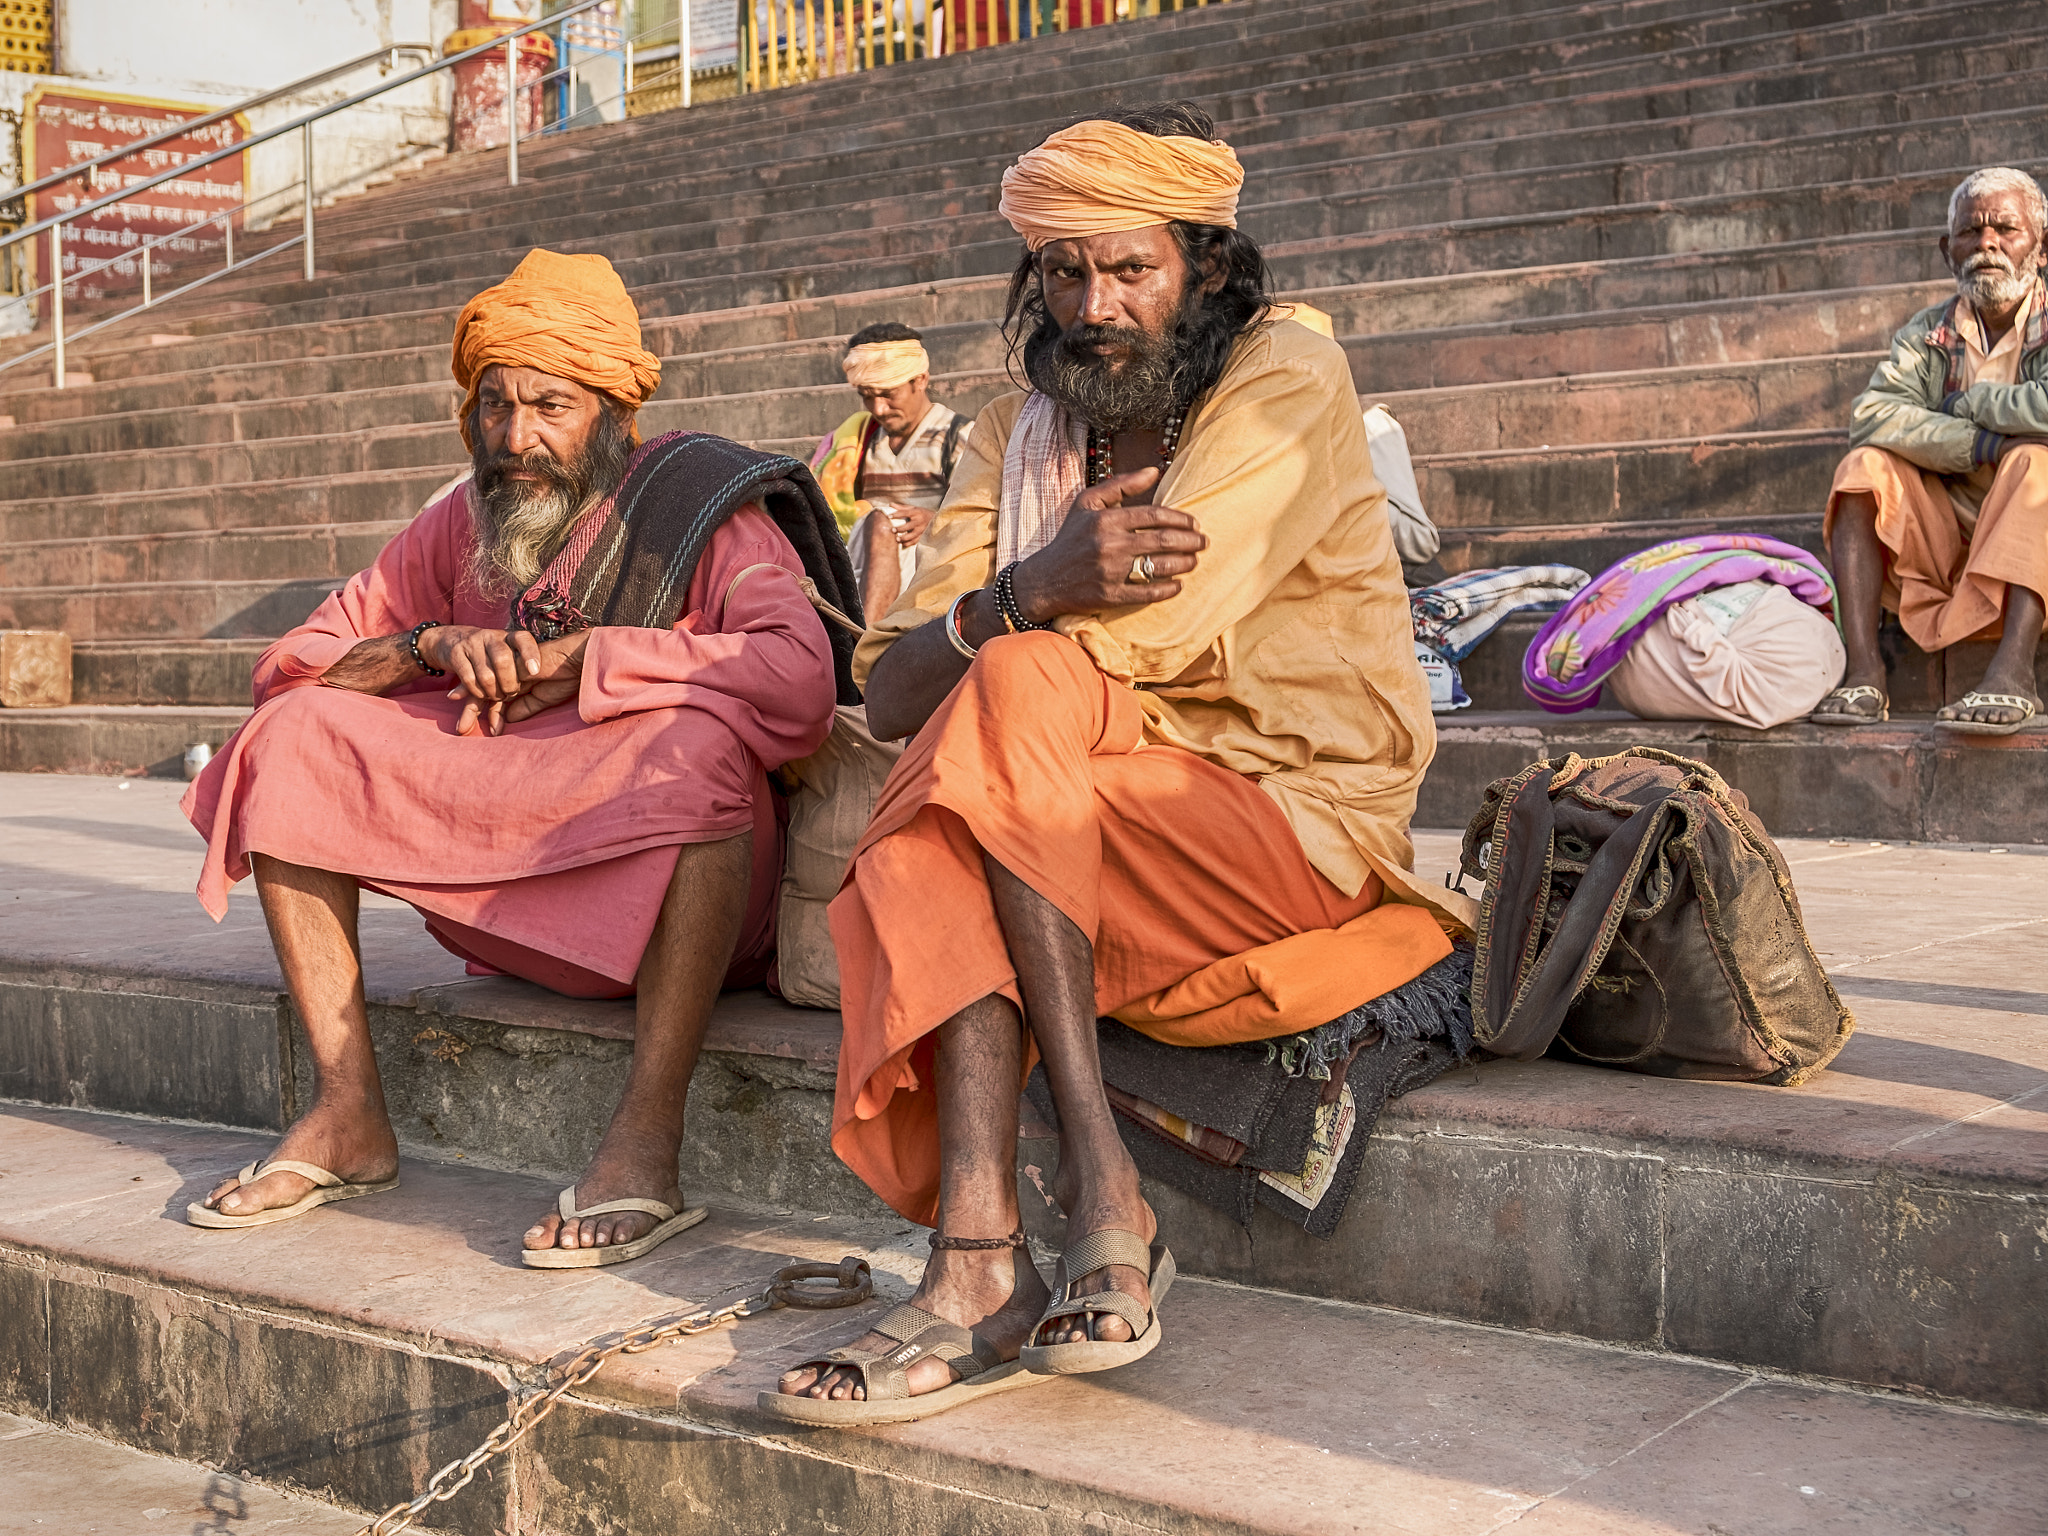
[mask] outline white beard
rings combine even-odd
[[[2007,267],[1983,263],[1966,267],[1957,277],[1958,292],[1975,308],[2001,310],[2017,302],[2031,285],[2032,276]]]

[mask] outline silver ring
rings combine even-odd
[[[1153,558],[1149,555],[1134,558],[1130,572],[1126,578],[1127,584],[1153,584],[1157,579]]]

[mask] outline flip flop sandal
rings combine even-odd
[[[2003,723],[1972,721],[1937,716],[1937,725],[1960,734],[1991,736],[2005,736],[2017,732],[2034,719],[2040,708],[2033,700],[2017,695],[1973,691],[1966,694],[1950,708],[1961,710],[1982,707],[1998,707],[2018,709],[2024,711],[2018,720]]]
[[[1036,1341],[1053,1319],[1108,1312],[1125,1320],[1134,1336],[1127,1342],[1089,1341],[1026,1345],[1019,1358],[1027,1370],[1044,1375],[1084,1374],[1110,1369],[1136,1361],[1155,1349],[1163,1336],[1157,1312],[1177,1273],[1174,1258],[1163,1244],[1148,1245],[1133,1232],[1109,1229],[1086,1235],[1068,1247],[1058,1262],[1053,1296],[1030,1336]],[[1147,1270],[1152,1306],[1148,1312],[1131,1295],[1115,1290],[1073,1295],[1073,1279],[1113,1265]]]
[[[600,1267],[626,1262],[641,1257],[674,1236],[708,1218],[708,1207],[690,1208],[680,1212],[663,1201],[628,1197],[581,1209],[575,1206],[575,1185],[562,1190],[558,1198],[558,1212],[564,1221],[619,1212],[641,1212],[655,1217],[659,1224],[644,1236],[628,1242],[589,1248],[521,1250],[522,1262],[529,1267],[556,1269]]]
[[[1039,1383],[1047,1378],[1027,1372],[1019,1362],[1002,1360],[994,1344],[967,1329],[907,1303],[893,1309],[869,1330],[897,1341],[897,1347],[880,1352],[845,1346],[803,1362],[807,1366],[850,1367],[859,1372],[867,1399],[837,1401],[763,1390],[756,1399],[761,1410],[786,1421],[810,1425],[846,1427],[905,1423],[940,1414],[983,1397]],[[912,1397],[907,1386],[907,1368],[928,1355],[945,1361],[963,1378],[944,1388]]]
[[[1837,687],[1826,694],[1808,717],[1814,723],[1837,726],[1852,726],[1885,723],[1889,718],[1889,700],[1882,690],[1870,685],[1859,685],[1852,687]],[[1858,711],[1851,707],[1865,697],[1876,699],[1878,707],[1876,715]]]
[[[348,1183],[327,1169],[306,1162],[288,1159],[273,1159],[266,1162],[252,1162],[237,1174],[237,1189],[248,1185],[269,1173],[282,1171],[297,1174],[313,1182],[316,1187],[295,1204],[243,1215],[226,1214],[196,1201],[187,1205],[187,1224],[207,1229],[232,1229],[262,1226],[297,1218],[325,1204],[383,1192],[397,1187],[399,1178],[369,1184]]]

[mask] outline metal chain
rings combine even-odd
[[[516,1444],[552,1411],[564,1395],[594,1378],[607,1361],[620,1354],[634,1354],[744,1318],[779,1309],[829,1310],[855,1305],[872,1296],[872,1279],[867,1261],[849,1254],[837,1265],[815,1262],[789,1265],[778,1270],[764,1291],[721,1308],[661,1318],[628,1330],[603,1334],[550,1362],[548,1386],[517,1402],[505,1420],[476,1449],[436,1471],[419,1497],[394,1505],[375,1521],[359,1529],[355,1536],[395,1536],[409,1527],[431,1504],[448,1500],[469,1484],[487,1463]],[[801,1281],[831,1279],[835,1286],[824,1290],[805,1287]]]

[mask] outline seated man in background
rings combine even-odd
[[[1153,1306],[1173,1270],[1104,1094],[1095,1021],[1109,1013],[1171,1045],[1213,1045],[1270,1036],[1224,975],[1245,954],[1346,927],[1341,980],[1365,1000],[1405,983],[1451,952],[1445,922],[1470,922],[1471,902],[1415,879],[1407,828],[1435,739],[1399,565],[1344,352],[1270,309],[1262,253],[1234,224],[1242,170],[1203,112],[1173,104],[1127,109],[1059,131],[1005,174],[1002,210],[1026,241],[1006,325],[1032,387],[985,408],[912,587],[861,643],[870,725],[879,738],[915,736],[887,782],[831,913],[845,1011],[832,1144],[844,1161],[901,1214],[937,1228],[917,1294],[858,1341],[790,1371],[762,1406],[803,1422],[888,1422],[1056,1373],[1103,1369],[1148,1352],[1161,1336]],[[1041,1056],[1061,1123],[1057,1195],[1067,1215],[1066,1295],[1051,1302],[1023,1247],[1014,1168],[1019,1086]]]
[[[1954,190],[1941,251],[1959,289],[1955,298],[1915,315],[1895,336],[1890,354],[1852,407],[1851,451],[1837,470],[1826,516],[1826,537],[1839,593],[1847,664],[1842,685],[1823,699],[1811,718],[1825,724],[1856,725],[1889,718],[1878,629],[1880,606],[1896,610],[1908,637],[1930,654],[1972,637],[1998,635],[1998,647],[1976,688],[1939,712],[1939,720],[1958,732],[2005,735],[2022,727],[2042,707],[2034,672],[2034,653],[2048,617],[2048,310],[2042,281],[2045,202],[2036,181],[2016,169],[1976,171]]]
[[[437,940],[483,974],[508,973],[576,997],[638,996],[628,1085],[589,1168],[524,1238],[528,1264],[567,1268],[634,1257],[705,1214],[684,1210],[676,1175],[687,1085],[720,985],[760,980],[772,949],[782,841],[766,771],[816,748],[833,720],[835,651],[800,583],[808,570],[789,538],[835,554],[838,568],[808,571],[851,598],[837,532],[801,465],[703,435],[674,434],[637,447],[636,411],[660,380],[626,290],[604,257],[536,251],[461,312],[452,352],[473,476],[426,507],[376,559],[258,661],[254,713],[188,793],[185,810],[209,844],[198,894],[220,919],[230,883],[251,871],[315,1067],[314,1099],[268,1160],[223,1183],[188,1212],[197,1226],[270,1223],[394,1183],[399,1158],[372,1048],[357,941],[360,887],[411,902]]]
[[[864,406],[819,443],[811,465],[828,501],[845,527],[866,618],[871,622],[890,609],[918,567],[918,550],[945,493],[972,421],[929,398],[929,359],[918,331],[887,321],[866,327],[851,337],[841,367]]]

